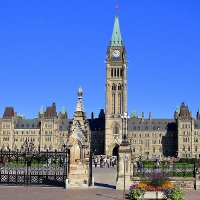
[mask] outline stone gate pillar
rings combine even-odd
[[[195,163],[195,173],[194,171],[195,175],[195,188],[196,190],[200,190],[200,163],[198,162],[199,163]]]
[[[124,179],[125,181],[125,189],[129,189],[132,183],[131,180],[132,176],[131,159],[131,149],[129,143],[125,141],[123,141],[120,146],[119,149],[119,161],[118,166],[119,164],[118,173],[116,187],[116,189],[124,189]]]
[[[86,113],[84,111],[82,101],[82,97],[83,93],[81,87],[80,87],[77,93],[78,95],[78,100],[76,108],[73,119],[69,122],[68,131],[68,142],[67,144],[70,148],[70,164],[68,177],[69,181],[68,187],[75,188],[87,188],[89,184],[89,163],[90,149],[91,133],[89,125],[89,122],[86,117]]]

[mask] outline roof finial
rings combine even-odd
[[[78,100],[77,104],[76,111],[84,111],[82,102],[82,98],[83,92],[81,86],[80,86],[77,93],[78,95]]]

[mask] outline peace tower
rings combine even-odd
[[[118,15],[116,15],[115,18],[113,31],[111,40],[109,45],[107,49],[106,68],[106,97],[105,120],[105,155],[112,155],[117,153],[118,148],[122,140],[122,121],[121,117],[125,111],[127,113],[127,82],[126,69],[127,71],[126,62],[127,64],[126,56],[126,52],[120,32],[119,19]]]

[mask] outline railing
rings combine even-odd
[[[17,151],[4,151],[0,150],[0,158],[1,160],[4,156],[6,159],[5,167],[3,164],[0,169],[0,185],[34,185],[47,186],[45,185],[52,186],[64,186],[68,173],[68,156],[67,151],[61,152],[57,152],[56,150],[52,152],[47,151],[43,152],[32,152],[31,154],[27,154],[23,152]],[[51,163],[47,162],[50,157]]]
[[[139,177],[141,173],[142,172],[149,173],[156,172],[160,172],[165,173],[166,176],[171,177],[195,177],[195,173],[194,164],[180,163],[177,163],[173,164],[173,167],[168,166],[170,165],[162,164],[158,167],[157,167],[150,165],[143,165],[143,166],[139,168],[139,167],[133,165],[133,177]]]

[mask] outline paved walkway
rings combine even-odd
[[[24,187],[18,186],[20,187],[12,186],[1,186],[0,189],[0,199],[3,200],[67,200],[65,199],[74,200],[122,200],[123,198],[123,191],[119,190],[112,189],[106,188],[100,188],[78,189],[67,189],[59,188],[31,187]],[[200,199],[200,190],[196,191],[197,190],[183,190],[184,194],[185,200],[196,200]],[[128,191],[126,191],[126,199],[128,199]]]
[[[108,168],[93,168],[93,175],[95,179],[95,186],[88,189],[67,189],[51,187],[28,187],[18,186],[20,187],[14,186],[0,186],[0,199],[3,200],[67,200],[104,200],[108,199],[109,200],[123,200],[123,190],[115,190],[116,176],[116,169],[112,168],[106,169]],[[200,199],[200,190],[189,189],[191,190],[181,190],[184,192],[184,196],[185,200],[196,200]],[[126,191],[126,199],[128,199],[128,195],[129,191]]]

